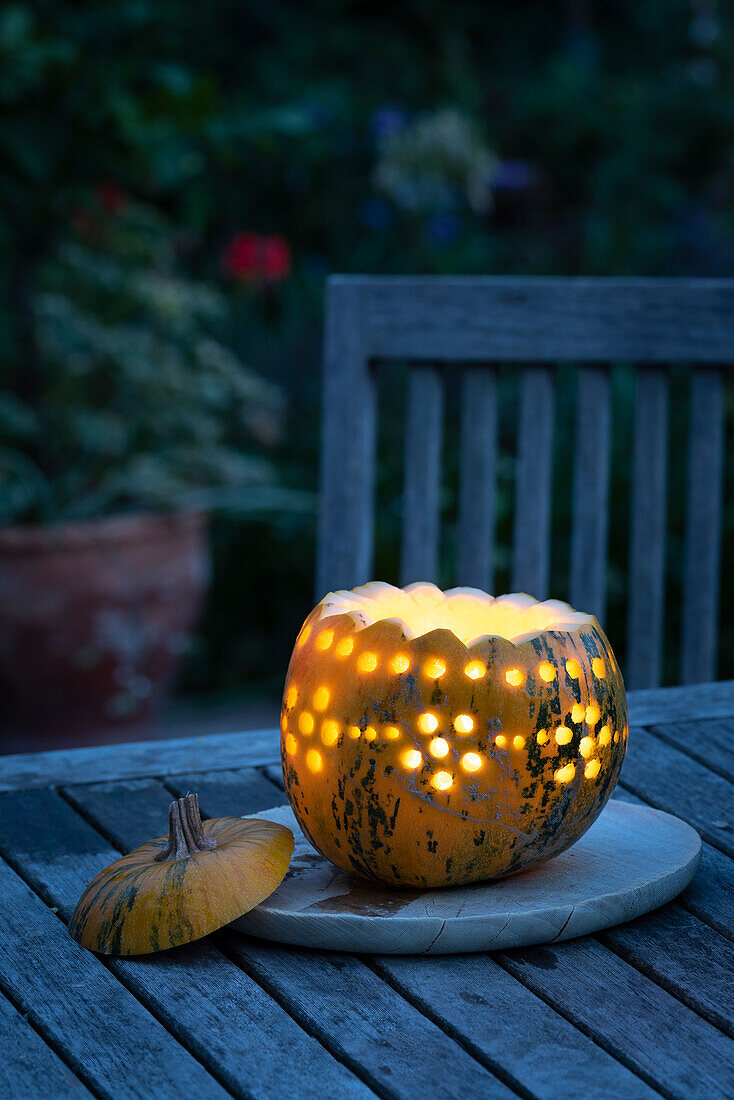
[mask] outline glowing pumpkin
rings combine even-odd
[[[348,592],[330,593],[309,615],[297,639],[286,680],[281,721],[281,749],[285,787],[298,822],[315,847],[341,869],[390,884],[421,887],[454,885],[503,876],[557,855],[575,842],[592,824],[613,791],[626,750],[628,725],[624,687],[618,664],[596,619],[557,601],[538,602],[523,594],[494,598],[471,588],[442,592],[430,583],[400,589],[374,582]]]

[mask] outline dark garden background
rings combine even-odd
[[[277,700],[294,636],[313,599],[323,287],[329,272],[705,275],[734,275],[734,12],[715,0],[581,0],[493,4],[477,1],[376,3],[216,0],[200,5],[169,0],[71,2],[4,3],[0,18],[0,524],[88,519],[129,511],[198,505],[212,511],[213,580],[202,619],[179,676],[180,696]],[[613,463],[608,634],[623,658],[632,374],[614,371]],[[397,581],[401,480],[400,370],[387,380],[381,409],[377,576]],[[672,377],[668,560],[671,629],[677,628],[683,521],[686,375]],[[556,433],[553,595],[566,597],[570,468],[562,430]],[[498,591],[508,587],[515,422],[511,412],[501,420]],[[731,559],[734,514],[726,513],[719,676],[734,676]],[[453,583],[456,455],[447,444],[443,508],[445,583]],[[572,428],[574,395],[562,368],[558,421]],[[511,410],[516,391],[509,371],[501,380]],[[676,680],[675,653],[668,654],[667,683]]]

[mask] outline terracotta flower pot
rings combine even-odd
[[[148,719],[165,694],[196,619],[210,574],[205,517],[194,512],[166,516],[140,514],[52,526],[19,526],[0,529],[0,728],[72,731],[81,738],[88,731]]]

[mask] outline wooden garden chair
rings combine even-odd
[[[456,583],[492,591],[495,535],[495,491],[497,452],[497,365],[510,362],[522,369],[510,588],[548,598],[555,364],[577,363],[576,436],[568,451],[574,479],[568,598],[575,607],[595,613],[603,622],[605,613],[611,413],[609,365],[623,361],[637,365],[628,588],[627,684],[631,689],[659,685],[663,650],[668,420],[668,366],[683,362],[691,365],[680,679],[685,683],[714,680],[716,673],[724,459],[724,367],[734,359],[734,280],[591,278],[333,276],[329,281],[326,302],[321,500],[317,563],[317,598],[330,589],[349,588],[372,578],[376,419],[376,363],[386,360],[406,360],[410,366],[406,414],[401,583],[437,579],[438,567],[443,385],[449,370],[461,370],[460,473]]]

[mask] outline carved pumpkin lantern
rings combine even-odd
[[[308,617],[298,637],[288,671],[283,701],[281,748],[285,785],[295,816],[306,835],[322,854],[346,871],[397,886],[430,887],[457,885],[503,876],[555,856],[573,844],[594,822],[614,789],[626,750],[628,725],[623,678],[608,642],[596,619],[557,601],[538,602],[523,593],[495,598],[472,588],[442,592],[432,584],[413,584],[404,589],[374,582],[353,590],[329,593]]]

